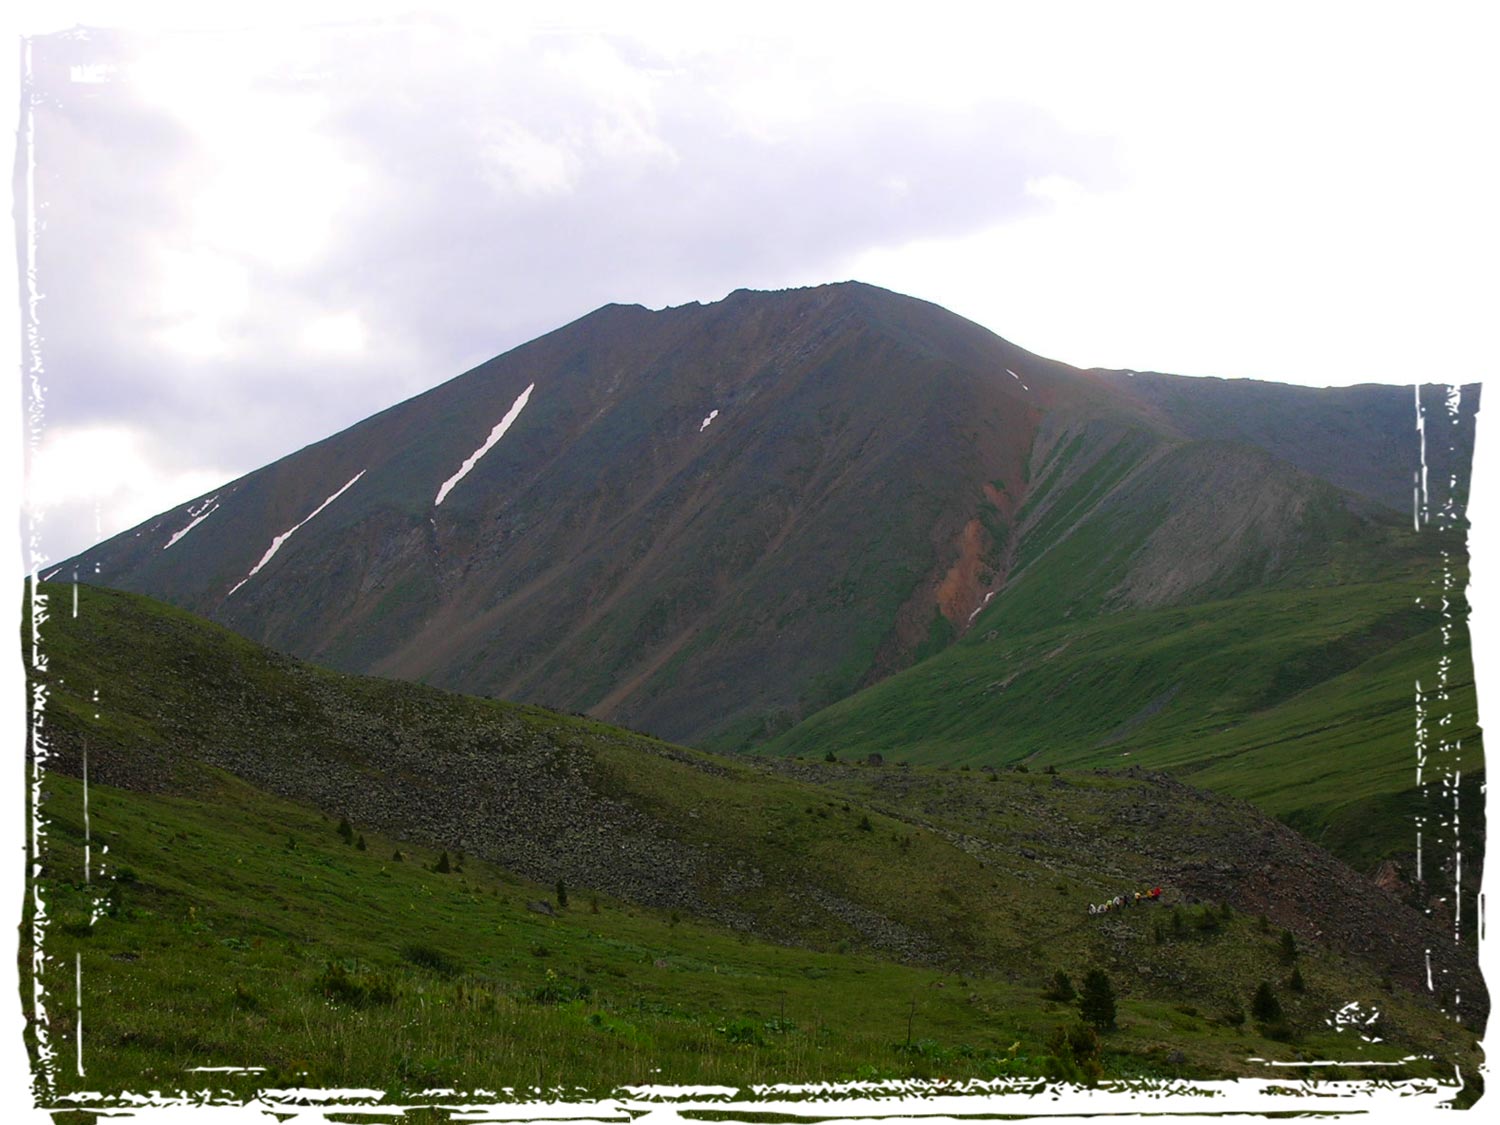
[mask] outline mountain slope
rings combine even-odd
[[[1257,388],[1253,426],[1195,382],[1080,371],[1030,354],[939,307],[854,282],[783,293],[737,292],[719,303],[651,312],[636,306],[609,306],[94,548],[55,570],[168,599],[263,642],[340,669],[384,674],[585,712],[678,739],[729,746],[759,739],[939,649],[966,631],[977,608],[1123,485],[1144,490],[1128,533],[1182,562],[1171,585],[1155,580],[1151,555],[1125,566],[1106,610],[1339,576],[1317,560],[1331,518],[1303,513],[1343,507],[1337,527],[1365,572],[1405,563],[1365,549],[1395,519],[1383,505],[1409,489],[1418,446],[1407,395],[1392,387],[1303,395],[1290,388]],[[1331,433],[1319,449],[1277,433],[1279,416],[1313,427],[1354,410],[1366,421]],[[1182,480],[1133,485],[1172,466],[1190,476],[1206,463],[1217,471],[1215,487],[1181,491]],[[1236,512],[1215,541],[1199,542],[1196,523],[1231,493]],[[1334,482],[1357,492],[1336,494],[1313,474],[1332,465],[1359,466]]]
[[[604,1021],[631,1017],[607,997],[657,996],[676,957],[694,974],[684,1016],[722,1026],[727,1014],[767,1003],[777,973],[798,975],[803,1005],[820,1006],[809,978],[870,998],[866,1014],[828,997],[842,1032],[871,1019],[885,1032],[831,1058],[890,1058],[914,976],[879,965],[927,966],[921,988],[948,977],[974,999],[944,1008],[953,1037],[983,1036],[976,1060],[1003,1057],[994,1024],[1038,1047],[1068,1014],[1027,1013],[1058,967],[1108,966],[1128,1015],[1122,1049],[1150,1060],[1179,1048],[1205,1073],[1243,1073],[1217,1039],[1260,1044],[1266,1032],[1195,1015],[1244,1008],[1258,978],[1278,975],[1278,930],[1294,935],[1311,988],[1293,1016],[1312,1048],[1394,1060],[1431,1048],[1470,1068],[1472,1046],[1437,1043],[1453,1016],[1480,1027],[1487,1001],[1473,956],[1448,931],[1249,806],[1138,771],[995,775],[725,759],[531,707],[460,697],[416,685],[329,673],[262,649],[214,625],[134,595],[79,586],[76,617],[67,585],[40,586],[55,612],[38,622],[46,663],[28,669],[41,712],[45,813],[61,841],[44,856],[50,896],[65,907],[53,950],[88,958],[88,980],[113,983],[91,1002],[96,1051],[140,1052],[157,1065],[218,1065],[283,1024],[288,1043],[314,1039],[300,995],[333,991],[340,950],[360,950],[340,989],[391,987],[404,1026],[429,1026],[426,977],[407,981],[412,965],[441,965],[441,954],[400,952],[395,943],[483,933],[467,954],[489,967],[467,985],[524,1021],[513,1002],[546,987],[528,944],[566,942],[561,981],[590,983],[598,1019],[549,1027],[549,1046],[574,1058]],[[370,1083],[368,1035],[432,1052],[375,1011],[343,1024],[340,1051],[322,1051],[320,1076]],[[602,897],[603,914],[542,929],[529,910],[487,904],[486,885],[533,898],[563,881],[576,904]],[[1343,1044],[1323,1018],[1358,997],[1388,1012],[1386,1045]],[[471,864],[461,893],[443,884],[441,864],[395,881],[383,868],[393,847]],[[1090,918],[1090,902],[1160,884],[1169,908]],[[107,834],[109,882],[75,874],[90,831]],[[755,1063],[689,1045],[676,1065],[738,1068]],[[367,855],[334,840],[334,818],[346,817],[382,851]],[[850,953],[887,991],[851,987],[851,964],[808,957]],[[600,1065],[606,1082],[638,1077],[641,1053]],[[162,999],[132,1021],[126,999],[149,988]],[[75,915],[94,894],[112,896],[117,910]],[[395,919],[426,918],[421,936],[390,926]],[[614,974],[624,943],[643,966]],[[238,1014],[211,1033],[200,1022],[220,1011]],[[708,955],[735,971],[710,983]],[[88,806],[77,783],[86,771],[98,805]],[[277,1048],[279,1074],[299,1056]],[[646,1022],[665,1039],[675,1023]]]
[[[1008,582],[975,618],[972,629],[951,648],[813,716],[761,747],[779,754],[891,755],[923,762],[1098,764],[1141,762],[1253,800],[1367,869],[1396,858],[1416,882],[1416,810],[1439,803],[1437,777],[1482,777],[1483,763],[1467,631],[1463,477],[1433,473],[1418,527],[1244,445],[1197,440],[1176,444],[1130,472],[1045,471],[1032,496],[1037,506]],[[1429,434],[1458,448],[1464,439],[1462,415],[1441,415]],[[1483,854],[1482,817],[1466,814],[1464,850]],[[1431,755],[1426,780],[1413,766]],[[1432,731],[1442,721],[1442,753]]]

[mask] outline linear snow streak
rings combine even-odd
[[[163,545],[163,550],[168,549],[210,515],[219,508],[217,502],[217,494],[205,502],[204,509],[196,513],[190,507],[187,512],[195,517],[187,526],[174,534],[167,544]]]
[[[363,476],[366,470],[361,470],[342,487],[326,499],[311,513],[296,525],[274,538],[270,547],[262,558],[239,583],[230,590],[226,597],[231,596],[252,577],[269,562],[283,544],[296,531],[317,515],[347,490]]]
[[[515,421],[527,403],[534,387],[534,382],[520,395],[500,422],[496,425],[483,445],[465,460],[458,472],[442,484],[433,503],[435,507],[441,504],[448,493],[500,439]]]
[[[988,605],[990,600],[995,596],[995,591],[989,591],[986,595],[980,606],[973,610],[968,619],[968,623],[972,624],[974,620],[984,608]]]
[[[702,421],[700,428],[700,433],[704,431],[709,426],[719,413],[718,409],[713,409]]]

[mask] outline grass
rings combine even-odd
[[[1331,842],[1339,854],[1363,867],[1411,846],[1411,819],[1391,814],[1413,787],[1415,682],[1436,688],[1440,661],[1447,657],[1443,699],[1430,698],[1429,710],[1450,715],[1444,735],[1462,742],[1448,764],[1471,775],[1483,770],[1474,687],[1462,627],[1446,650],[1437,611],[1413,604],[1425,586],[1394,581],[1259,592],[1205,605],[1134,611],[1016,636],[987,628],[984,616],[975,632],[942,653],[814,716],[761,747],[770,754],[857,757],[873,752],[914,762],[1078,767],[1133,764],[1176,771],[1194,784],[1243,797]]]
[[[287,1086],[375,1088],[407,1095],[434,1088],[504,1091],[565,1086],[603,1092],[629,1084],[727,1084],[1060,1074],[1070,1065],[1049,1052],[1048,1041],[1077,1021],[1076,1006],[1043,999],[1044,985],[1058,966],[1080,979],[1090,963],[1082,951],[1044,956],[1026,976],[905,966],[865,955],[786,947],[576,888],[554,917],[527,908],[552,892],[473,858],[456,874],[436,875],[431,851],[361,829],[368,846],[362,853],[341,840],[335,818],[266,796],[226,776],[194,800],[91,787],[89,805],[93,864],[85,874],[80,829],[81,782],[48,776],[50,823],[38,892],[53,919],[45,938],[48,1033],[59,1058],[51,1100],[82,1090],[216,1090],[233,1099]],[[1286,1046],[1219,1017],[1215,1007],[1248,1006],[1253,976],[1278,977],[1275,940],[1239,917],[1209,937],[1195,932],[1172,948],[1180,976],[1211,999],[1196,1006],[1121,979],[1119,1030],[1106,1035],[1098,1076],[1143,1079],[1249,1073],[1248,1056],[1278,1057]],[[1403,1043],[1366,1044],[1318,1026],[1318,1015],[1348,982],[1347,970],[1315,953],[1303,963],[1309,994],[1281,996],[1301,1029],[1297,1049],[1339,1058],[1402,1059]],[[1145,909],[1118,919],[1121,940],[1144,946],[1169,912]],[[83,1078],[76,1071],[75,968],[82,974]],[[253,1074],[208,1073],[195,1067],[264,1067]],[[1411,1073],[1443,1074],[1438,1064],[1412,1064]],[[1224,980],[1226,959],[1250,970]],[[1400,1018],[1422,1020],[1408,1004]]]
[[[45,846],[33,887],[45,907],[40,1011],[26,979],[27,1037],[50,1104],[82,1091],[227,1089],[229,1098],[286,1085],[516,1091],[567,1084],[603,1092],[634,1083],[745,1085],[906,1077],[1197,1078],[1259,1073],[1249,1057],[1284,1057],[1285,1042],[1220,1017],[1248,1005],[1260,980],[1280,980],[1276,935],[1259,929],[1241,904],[1215,928],[1158,934],[1173,915],[1156,907],[1095,920],[1086,905],[1158,881],[1187,912],[1208,885],[1195,873],[1232,862],[1252,840],[1296,882],[1317,857],[1277,840],[1254,814],[1145,779],[1068,768],[1057,774],[861,767],[719,758],[563,714],[309,668],[147,598],[82,588],[78,618],[65,613],[43,624],[48,666],[31,670],[33,690],[46,690]],[[1284,999],[1300,1050],[1367,1060],[1433,1055],[1413,1070],[1441,1076],[1472,1069],[1477,1050],[1423,994],[1382,983],[1386,962],[1318,939],[1298,921],[1307,993]],[[1060,968],[1078,981],[1095,966],[1113,977],[1121,1015],[1098,1057],[1059,1045],[1079,1010],[1043,996]],[[1395,1031],[1381,1044],[1362,1043],[1325,1025],[1329,1014],[1355,996],[1382,1008]],[[78,1075],[75,974],[83,976],[83,1076]],[[30,973],[34,915],[26,908],[21,965]],[[569,905],[557,906],[556,879],[565,878]],[[259,1066],[247,1075],[196,1069]],[[88,752],[88,805],[79,775]]]

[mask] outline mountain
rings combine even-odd
[[[1423,579],[1446,549],[1462,550],[1461,526],[1442,542],[1411,532],[1413,479],[1424,450],[1409,389],[1374,387],[1328,390],[1078,369],[1036,356],[934,305],[855,282],[774,293],[738,291],[718,303],[654,311],[613,304],[103,543],[52,571],[164,598],[274,647],[326,665],[587,713],[677,740],[726,748],[753,745],[974,633],[1003,593],[1007,628],[1022,629],[1230,599],[1248,592]],[[1476,394],[1465,388],[1450,419],[1437,386],[1417,397],[1452,440],[1425,443],[1431,473],[1467,477]],[[1419,622],[1343,618],[1346,633],[1408,637]],[[1172,684],[1157,682],[1100,720],[1120,725]]]
[[[1487,998],[1471,945],[1252,806],[1137,769],[986,772],[716,756],[572,716],[309,666],[187,613],[139,596],[71,583],[40,583],[30,620],[27,669],[40,818],[30,903],[47,904],[22,927],[29,1006],[28,1043],[64,1053],[50,1092],[158,1086],[169,1093],[193,1067],[211,1067],[226,1091],[297,1082],[384,1089],[520,1087],[548,1083],[837,1081],[910,1075],[1167,1078],[1263,1075],[1260,1060],[1297,1052],[1439,1081],[1476,1070]],[[1108,971],[1119,1002],[1118,1028],[1073,1050],[1057,1039],[1079,1020],[1075,1004],[1046,998],[1060,969],[1080,980],[1090,967]],[[1091,916],[1088,905],[1158,885],[1161,904]],[[1257,983],[1273,981],[1283,1015],[1255,1011]],[[87,1011],[86,1039],[72,1016]]]

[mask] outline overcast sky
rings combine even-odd
[[[218,10],[128,2],[48,5],[30,16],[28,118],[43,396],[26,479],[45,558],[58,559],[412,395],[611,300],[660,306],[720,299],[736,287],[776,288],[856,278],[937,302],[1032,350],[1068,362],[1316,384],[1477,380],[1495,308],[1494,44],[1479,6],[1434,7],[1109,4],[735,5],[735,22],[702,14],[703,5],[564,5],[545,22],[519,5],[438,6],[438,15],[401,15],[403,4],[263,3]]]

